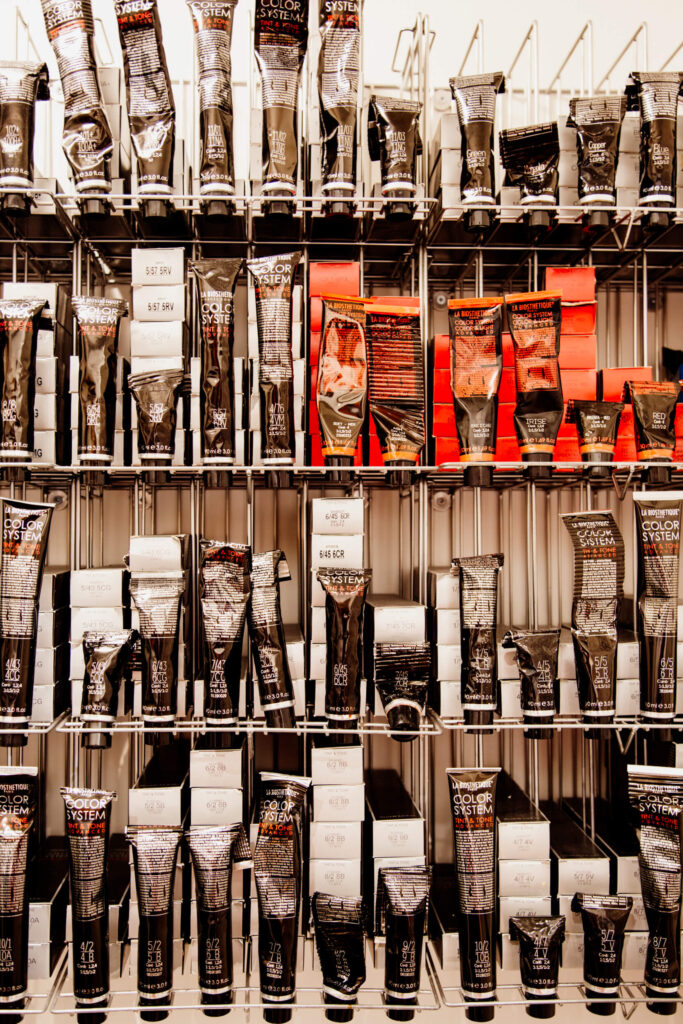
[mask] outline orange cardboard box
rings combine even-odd
[[[456,432],[454,408],[452,404],[435,404],[433,407],[433,435],[436,437],[451,437],[455,436]]]
[[[624,382],[630,379],[644,381],[652,381],[652,367],[619,367],[617,368],[605,368],[600,371],[600,376],[602,387],[602,399],[608,401],[622,401]]]
[[[570,302],[562,301],[562,319],[561,334],[578,334],[583,335],[595,333],[596,323],[597,306],[595,302]]]
[[[341,263],[329,262],[310,262],[309,267],[309,296],[314,297],[328,294],[339,295],[358,295],[360,290],[360,264],[356,262],[345,262]]]
[[[595,273],[595,267],[547,267],[545,275],[545,290],[562,290],[563,301],[594,301],[596,296]]]

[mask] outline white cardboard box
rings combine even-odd
[[[339,822],[311,821],[309,825],[310,845],[310,857],[325,860],[350,860],[362,857],[362,825],[361,821],[353,822]]]
[[[191,805],[190,818],[192,826],[216,826],[229,825],[243,821],[245,812],[244,807],[244,795],[242,789],[193,787],[191,791]]]
[[[364,568],[364,538],[362,534],[358,534],[350,536],[342,536],[314,534],[311,538],[311,565],[314,569],[326,567],[360,569]]]
[[[504,860],[499,862],[499,896],[504,896],[530,898],[528,897],[550,897],[550,861],[516,860]]]
[[[172,285],[160,285],[133,287],[133,301],[134,319],[142,321],[164,322],[179,321],[186,321],[186,288],[184,284]]]
[[[360,498],[318,498],[312,500],[312,530],[313,534],[330,535],[355,535],[364,533],[364,500]]]
[[[183,248],[133,248],[131,252],[131,284],[135,287],[139,286],[182,285],[185,281],[185,254]]]
[[[323,785],[354,784],[363,784],[363,748],[360,744],[356,746],[313,746],[311,752],[311,776],[313,786]]]
[[[313,789],[313,820],[331,822],[360,822],[364,820],[365,814],[365,785],[361,784],[316,785]]]
[[[350,860],[339,860],[335,859],[327,860],[311,859],[309,863],[309,893],[321,892],[340,897],[356,897],[361,895],[361,858]]]

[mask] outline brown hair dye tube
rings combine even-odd
[[[379,872],[377,892],[377,917],[386,937],[384,989],[388,1018],[395,1021],[411,1021],[414,1017],[414,1011],[420,986],[423,946],[429,907],[431,880],[431,867],[382,867]]]
[[[516,129],[504,130],[499,133],[500,154],[502,163],[506,171],[506,181],[511,187],[520,186],[522,206],[536,206],[555,207],[557,203],[559,180],[559,136],[557,122]]]
[[[72,303],[78,329],[79,373],[79,436],[78,455],[83,462],[109,463],[113,462],[116,415],[116,375],[120,320],[128,315],[128,304],[122,300],[79,296],[72,296]]]
[[[356,187],[356,137],[360,76],[361,0],[319,0],[319,20],[321,44],[317,75],[320,106],[322,150],[322,193],[329,197],[353,198]]]
[[[37,299],[0,299],[0,342],[3,369],[0,438],[0,458],[7,459],[31,460],[34,444],[36,356],[39,325],[45,302]]]
[[[335,728],[354,728],[362,714],[360,689],[362,673],[362,636],[363,614],[367,592],[371,579],[371,572],[366,570],[336,569],[318,569],[317,578],[325,591],[327,656],[326,665],[325,715]]]
[[[626,98],[622,96],[595,96],[570,99],[567,126],[577,128],[578,179],[579,202],[584,207],[605,206],[614,207],[616,203],[616,174],[619,156],[619,146],[622,123],[626,112]]]
[[[521,679],[521,704],[525,723],[533,727],[524,730],[526,736],[535,739],[549,739],[552,731],[542,727],[552,725],[557,709],[557,675],[560,629],[548,630],[508,630],[503,640],[503,647],[515,648]]]
[[[565,422],[576,424],[582,461],[589,463],[611,463],[614,456],[621,414],[624,407],[623,403],[614,402],[572,399],[567,402]]]
[[[128,387],[135,400],[138,418],[138,452],[142,462],[170,462],[175,453],[177,418],[177,405],[180,394],[186,385],[186,378],[182,370],[161,370],[128,376]]]
[[[348,1024],[353,1018],[358,991],[366,979],[364,911],[362,897],[340,898],[315,891],[311,900],[311,907],[315,933],[315,942],[323,977],[323,994],[326,1007],[325,1017],[336,1024]]]
[[[502,374],[502,322],[503,300],[494,298],[449,300],[449,320],[451,376],[457,434],[463,462],[492,462],[495,455],[498,408],[498,395]]]
[[[421,722],[425,714],[432,671],[431,644],[409,644],[377,643],[374,649],[374,681],[387,718],[392,738],[400,742],[413,741],[418,734]]]
[[[381,193],[383,197],[404,199],[414,197],[416,190],[417,157],[422,150],[422,145],[419,128],[419,119],[423,104],[416,101],[373,95],[370,101],[368,116],[368,142],[371,161],[380,161],[382,182]]]
[[[232,724],[238,721],[241,671],[245,619],[250,592],[251,550],[245,546],[202,540],[200,544],[200,594],[204,647],[204,716],[208,725]]]
[[[618,996],[621,979],[621,970],[625,931],[633,903],[632,896],[602,896],[576,893],[572,901],[571,910],[581,913],[584,936],[584,962],[583,969],[584,983],[589,1001],[586,1008],[591,1012],[601,1015],[613,1015],[616,1009],[614,997]]]
[[[15,61],[3,61],[0,65],[0,189],[24,191],[32,188],[34,184],[34,158],[35,102],[50,99],[49,76],[47,64]]]
[[[83,648],[85,668],[80,713],[81,720],[91,726],[97,723],[107,726],[112,726],[116,719],[120,688],[133,655],[133,650],[140,637],[134,629],[118,633],[106,633],[86,632],[83,637]],[[82,745],[91,748],[110,748],[112,736],[106,733],[87,732],[82,735]]]
[[[267,725],[273,728],[291,729],[295,727],[294,696],[285,640],[280,600],[280,582],[291,579],[290,572],[284,554],[281,549],[252,555],[251,590],[247,612],[253,659],[256,670],[261,704],[264,711]]]
[[[323,443],[323,454],[327,465],[351,465],[355,457],[361,432],[366,419],[368,395],[365,304],[360,299],[323,296],[323,326],[316,392],[317,406]]]
[[[390,467],[412,467],[417,464],[426,441],[424,352],[422,348],[419,312],[382,304],[373,304],[366,309],[366,335],[368,351],[369,404],[380,442],[384,465]]]
[[[678,100],[683,82],[683,72],[643,72],[631,72],[631,79],[636,83],[641,119],[640,176],[639,206],[667,206],[672,207],[676,205],[676,169]]]
[[[475,725],[490,725],[498,702],[497,642],[496,637],[497,615],[498,575],[505,561],[502,553],[453,559],[451,573],[459,577],[461,620],[462,680],[461,687],[465,723]]]
[[[186,572],[131,572],[129,588],[131,598],[139,613],[140,633],[142,640],[142,721],[148,724],[168,724],[174,721],[178,708],[178,665],[180,606],[186,587]]]
[[[676,445],[675,420],[676,409],[681,390],[679,382],[626,381],[624,387],[625,399],[633,404],[637,457],[639,461],[663,460],[671,462]]]
[[[510,938],[519,942],[520,951],[520,971],[524,996],[529,1002],[526,1011],[529,1016],[542,1019],[548,1019],[555,1016],[555,1005],[547,1000],[556,999],[561,949],[565,936],[565,919],[562,915],[555,917],[515,917],[509,919],[509,928]]]
[[[462,201],[465,206],[495,206],[495,178],[494,129],[496,96],[506,88],[503,73],[494,73],[450,78],[450,88],[455,102],[461,129],[461,150],[462,156],[461,191]]]

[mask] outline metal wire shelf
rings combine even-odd
[[[646,995],[645,985],[640,983],[621,982],[618,993],[613,999],[603,1000],[620,1004],[627,1020],[639,1005],[646,1004],[667,1004],[683,1002],[683,996],[669,996],[653,997]],[[569,1005],[585,1006],[598,1001],[595,997],[589,998],[584,984],[579,982],[565,982],[557,984],[557,997],[534,998],[533,1006],[550,1005],[558,1008]],[[497,1008],[514,1007],[525,1007],[531,1005],[524,995],[521,983],[497,985],[494,1004]],[[462,990],[459,986],[444,986],[435,970],[441,1001],[445,1007],[463,1009],[477,1005],[465,1000]],[[510,998],[514,993],[518,993],[517,998]],[[453,997],[454,992],[459,998]],[[577,993],[572,997],[571,992]]]
[[[0,1005],[0,1019],[10,1016],[16,1019],[17,1015],[36,1017],[48,1013],[53,1002],[57,995],[66,972],[67,958],[66,948],[61,954],[51,978],[42,980],[29,981],[26,995],[24,1008],[18,1012],[15,1006]]]
[[[567,730],[586,731],[596,730],[605,732],[626,730],[631,733],[652,731],[683,730],[683,717],[677,717],[671,721],[661,722],[653,722],[630,716],[615,717],[612,721],[598,722],[586,722],[581,718],[572,716],[566,718],[558,717],[551,723],[542,723],[525,722],[520,719],[499,719],[485,725],[465,723],[462,719],[453,717],[441,717],[440,721],[444,730],[477,733],[531,730],[542,730],[552,732]]]

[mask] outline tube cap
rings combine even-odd
[[[265,708],[266,725],[271,728],[284,729],[293,729],[297,726],[293,707],[285,707],[270,711]]]
[[[487,726],[492,724],[493,718],[493,712],[490,710],[479,710],[472,708],[464,708],[464,720],[466,725],[479,726]]]
[[[466,1009],[466,1016],[468,1020],[479,1022],[479,1024],[484,1024],[494,1019],[495,1011],[495,1007],[493,1001],[472,1003],[468,1002]]]
[[[613,217],[612,213],[606,209],[599,209],[591,211],[585,215],[584,220],[585,225],[592,229],[608,229],[612,221]]]
[[[548,721],[544,720],[534,719],[534,727],[524,729],[524,734],[525,738],[540,741],[552,739],[552,728],[546,728],[538,727],[538,723],[550,725],[552,724],[553,719],[549,717]]]
[[[109,1001],[105,999],[95,1004],[88,1004],[88,1008],[89,1012],[77,1014],[77,1020],[78,1024],[105,1024],[107,1017],[106,1009]],[[94,1012],[97,1007],[101,1007],[103,1012],[101,1013]],[[81,1005],[76,1001],[77,1008]]]
[[[354,203],[348,199],[334,198],[323,204],[323,212],[327,217],[336,218],[352,218],[354,214]]]
[[[529,465],[526,469],[527,478],[531,481],[546,480],[550,479],[553,471],[552,458],[549,453],[538,453],[533,456],[534,462],[539,462],[542,464]]]
[[[672,215],[671,211],[665,210],[655,211],[650,213],[644,218],[646,227],[650,230],[655,231],[662,231],[667,229],[671,226]]]
[[[555,1016],[555,1005],[552,1003],[536,1003],[533,998],[527,995],[526,998],[530,1001],[526,1008],[526,1013],[530,1016],[537,1019],[549,1019]]]
[[[491,487],[493,482],[493,467],[483,464],[467,464],[464,473],[464,485],[471,487]]]
[[[170,205],[168,201],[164,199],[148,199],[141,201],[140,206],[141,213],[144,218],[151,219],[167,219],[170,212]]]
[[[387,1016],[390,1020],[399,1021],[410,1021],[414,1019],[415,1012],[412,1007],[417,1006],[417,1000],[415,997],[408,999],[397,999],[389,994],[385,994],[385,1003],[387,1007]]]
[[[647,483],[653,485],[669,485],[671,482],[671,466],[667,465],[657,465],[648,467],[647,476]]]
[[[339,1000],[326,992],[325,999],[325,1004],[326,1008],[325,1013],[327,1019],[337,1024],[349,1024],[353,1019],[356,1000],[351,1001]]]
[[[530,231],[534,234],[540,234],[546,231],[550,228],[551,219],[549,210],[541,209],[532,209],[527,216],[527,225]]]
[[[82,737],[82,747],[89,749],[109,749],[112,744],[112,739],[111,734],[100,732],[84,733]]]
[[[271,1008],[264,1006],[263,1011],[264,1020],[269,1024],[289,1024],[292,1018],[292,1009],[288,1006],[281,1006]]]
[[[230,1008],[224,1005],[233,1002],[233,991],[219,993],[211,993],[203,992],[201,996],[201,1001],[203,1012],[206,1016],[213,1017],[219,1017],[224,1016],[230,1013]],[[220,1005],[220,1009],[214,1008]]]
[[[92,198],[86,198],[79,202],[81,214],[88,217],[106,217],[109,213],[109,207],[107,203],[100,199]]]
[[[288,198],[270,198],[277,193],[268,192],[269,199],[262,201],[262,209],[266,217],[281,218],[289,218],[293,217],[294,211],[294,202],[290,194],[286,194]]]
[[[31,201],[27,194],[21,193],[9,193],[2,196],[0,203],[0,210],[9,216],[21,217],[26,216],[30,213],[31,205]]]
[[[471,210],[467,210],[465,214],[464,223],[465,230],[470,233],[482,233],[486,231],[491,227],[492,221],[492,211],[484,209],[475,209]]]
[[[677,1007],[677,1003],[668,1000],[659,993],[653,992],[653,990],[646,986],[645,991],[646,997],[654,1001],[646,1003],[649,1011],[660,1015],[672,1015],[676,1013]]]
[[[235,204],[229,199],[212,199],[202,204],[202,212],[207,218],[224,219],[228,219],[235,213]]]
[[[28,736],[26,732],[4,728],[0,729],[0,746],[14,748],[27,746],[28,741]]]

